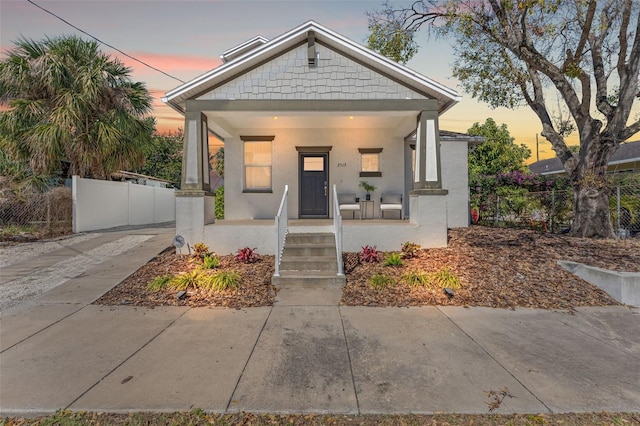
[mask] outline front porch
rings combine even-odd
[[[380,250],[385,251],[400,250],[402,242],[409,241],[419,244],[424,248],[446,246],[446,227],[444,234],[438,226],[425,228],[405,220],[389,219],[347,220],[343,218],[342,225],[342,236],[343,252],[357,252],[365,245],[375,246]],[[259,254],[275,254],[276,248],[277,236],[274,220],[220,220],[204,227],[204,242],[221,254],[235,253],[239,248],[246,247],[257,248]],[[333,219],[295,219],[289,221],[288,233],[334,233]]]

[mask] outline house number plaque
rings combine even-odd
[[[342,167],[346,167],[347,165],[347,163],[337,163],[337,167],[339,168]]]

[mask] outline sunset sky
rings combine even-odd
[[[134,57],[186,82],[220,65],[219,54],[257,35],[271,39],[311,19],[355,41],[366,44],[367,28],[366,11],[378,8],[383,0],[359,0],[355,1],[329,0],[253,1],[238,0],[168,1],[148,0],[126,1],[85,0],[81,1],[34,0],[34,2],[101,40]],[[464,133],[475,122],[483,122],[490,116],[498,123],[505,123],[517,143],[526,143],[532,150],[530,161],[536,161],[535,139],[541,128],[536,116],[526,107],[515,110],[499,109],[493,110],[462,92],[449,70],[453,60],[451,45],[445,42],[427,39],[424,33],[419,37],[420,51],[407,65],[411,68],[460,92],[464,99],[441,117],[440,128]],[[2,54],[12,47],[12,42],[22,36],[36,40],[46,37],[74,34],[90,38],[25,0],[0,0],[0,49]],[[154,111],[159,131],[176,130],[183,125],[183,118],[162,103],[160,99],[168,91],[183,83],[126,57],[104,45],[103,50],[118,57],[133,70],[133,80],[145,82],[154,99]],[[539,159],[554,155],[549,143],[540,136]]]

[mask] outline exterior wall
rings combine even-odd
[[[385,192],[403,192],[404,186],[404,161],[403,138],[395,137],[389,129],[317,129],[274,129],[266,130],[248,129],[239,131],[237,135],[276,135],[273,144],[272,187],[274,193],[243,193],[243,144],[239,137],[225,140],[225,168],[229,171],[225,177],[225,219],[231,220],[248,219],[272,219],[276,215],[285,185],[289,185],[289,218],[297,218],[299,213],[298,152],[295,146],[332,146],[329,156],[329,189],[335,184],[339,193],[347,192],[359,194],[362,199],[365,195],[364,191],[358,187],[360,180],[365,180],[377,187],[371,198],[375,201],[375,214],[377,218],[380,193]],[[381,177],[360,178],[360,156],[358,148],[383,148],[380,158]],[[329,213],[332,207],[330,203]]]
[[[373,221],[347,220],[343,221],[343,252],[357,252],[365,245],[375,245],[380,251],[396,251],[400,249],[402,244],[407,241],[415,242],[425,248],[445,247],[447,243],[446,217],[441,209],[444,198],[439,196],[434,206],[427,206],[422,209],[427,214],[438,214],[442,223],[434,223],[439,226],[421,226],[415,223],[394,221]],[[194,236],[192,241],[203,242],[217,253],[222,255],[234,253],[240,248],[247,246],[257,249],[258,254],[275,255],[276,245],[276,233],[274,220],[235,221],[217,221],[216,224],[204,227],[204,237]],[[312,232],[320,232],[333,233],[333,225],[317,226],[301,226],[297,225],[289,228],[289,233]],[[180,233],[187,238],[188,234]],[[431,204],[429,199],[426,204]]]
[[[198,98],[200,100],[257,99],[414,99],[428,99],[423,95],[419,94],[396,82],[320,44],[315,44],[319,54],[318,66],[314,69],[308,66],[307,44],[294,49],[273,60],[266,63]]]
[[[469,198],[468,175],[468,145],[466,141],[459,141],[443,140],[441,143],[441,163],[442,183],[443,189],[447,189],[449,192],[447,196],[447,206],[448,228],[469,227]]]
[[[118,182],[84,179],[74,175],[72,184],[73,202],[73,232],[80,232],[89,231],[127,225],[138,225],[168,222],[175,220],[175,198],[173,189],[154,187],[122,182]]]

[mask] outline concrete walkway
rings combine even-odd
[[[189,410],[196,407],[216,412],[415,413],[487,413],[490,400],[485,392],[508,388],[509,395],[498,408],[497,413],[526,413],[604,411],[640,411],[640,315],[625,307],[581,308],[575,314],[531,309],[506,310],[456,307],[372,308],[339,306],[340,290],[325,289],[304,291],[283,289],[274,307],[242,309],[168,307],[151,309],[122,306],[99,306],[90,304],[172,242],[172,228],[153,228],[104,233],[2,269],[0,288],[18,279],[42,278],[44,269],[62,264],[68,272],[60,284],[37,296],[27,296],[0,317],[0,416],[46,414],[61,408],[111,412]],[[100,247],[123,247],[131,243],[132,247],[95,262]],[[81,272],[70,267],[70,259],[84,254],[90,265]]]

